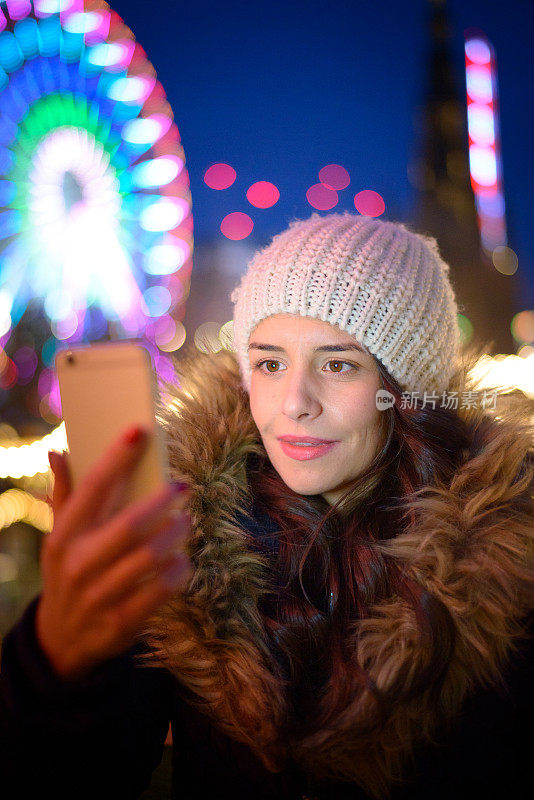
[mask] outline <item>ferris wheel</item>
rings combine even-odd
[[[189,180],[179,134],[166,95],[145,53],[121,18],[102,0],[9,0],[0,3],[0,344],[15,383],[18,378],[16,354],[9,352],[9,343],[30,303],[38,301],[51,330],[47,353],[36,353],[44,370],[58,347],[105,338],[141,338],[147,340],[155,368],[164,372],[167,357],[158,346],[158,340],[172,339],[188,293],[192,262],[193,232]]]

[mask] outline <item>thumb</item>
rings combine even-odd
[[[66,453],[60,453],[56,451],[48,451],[48,457],[50,466],[54,475],[54,482],[52,498],[52,508],[55,516],[58,514],[71,493],[71,481],[69,467]]]

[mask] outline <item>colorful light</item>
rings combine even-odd
[[[145,145],[149,147],[156,143],[163,135],[165,135],[171,126],[171,120],[167,117],[161,114],[155,114],[145,118],[138,118],[129,121],[124,125],[122,133],[123,139],[130,144],[135,145]]]
[[[224,217],[221,223],[221,231],[229,240],[241,240],[247,237],[252,232],[254,224],[250,216],[242,212],[232,212]]]
[[[205,183],[211,188],[217,190],[224,190],[233,184],[236,178],[236,172],[230,165],[223,163],[216,163],[207,169],[204,176]]]
[[[534,310],[523,310],[515,315],[511,324],[511,330],[516,341],[523,343],[534,343]]]
[[[176,156],[163,156],[150,160],[148,160],[134,167],[132,171],[132,178],[134,185],[140,188],[154,188],[167,185],[176,179],[182,170],[184,165],[183,161]]]
[[[527,396],[534,398],[534,353],[529,353],[523,357],[515,355],[500,355],[493,357],[486,355],[481,356],[469,374],[474,381],[473,388],[477,391],[486,388],[498,387],[500,391],[505,392],[519,387]],[[534,417],[530,420],[534,423]]]
[[[187,209],[182,201],[176,198],[162,197],[162,198],[148,204],[141,213],[139,218],[139,222],[142,228],[149,232],[164,232],[169,231],[177,227],[183,220]]]
[[[6,0],[7,7],[11,20],[20,20],[27,16],[31,13],[32,7],[30,0]]]
[[[121,77],[114,81],[107,90],[108,97],[113,100],[129,104],[143,104],[153,90],[155,83],[155,79],[149,76],[135,76],[131,77]]]
[[[99,12],[76,12],[71,14],[64,22],[64,30],[73,33],[91,33],[98,29],[102,23],[102,16]]]
[[[276,204],[276,203],[280,197],[280,193],[277,187],[272,183],[265,181],[258,181],[250,186],[246,195],[249,202],[256,207],[261,208],[269,208]]]
[[[328,210],[334,207],[338,202],[338,197],[337,192],[320,183],[311,186],[306,193],[306,197],[310,205],[314,208],[320,210]]]
[[[487,42],[479,38],[471,38],[466,41],[465,48],[466,54],[472,63],[485,65],[489,63],[491,59],[491,52]]]
[[[331,164],[324,167],[319,171],[318,175],[320,182],[330,189],[339,191],[347,187],[350,182],[350,176],[347,170],[342,166],[335,164]]]
[[[149,250],[147,254],[147,271],[154,275],[169,275],[176,272],[185,262],[189,256],[189,249],[186,243],[173,237],[169,237],[164,244],[156,245]]]
[[[501,274],[508,275],[514,275],[518,268],[518,257],[514,250],[509,247],[500,245],[495,247],[492,254],[492,260],[495,267]]]
[[[35,0],[34,5],[34,9],[36,16],[41,16],[50,15],[65,11],[71,8],[74,4],[76,0]]]
[[[194,334],[195,347],[202,352],[217,352],[221,350],[222,346],[219,337],[220,324],[219,324],[214,321],[209,321],[199,325]]]
[[[355,195],[354,200],[355,209],[362,215],[373,217],[379,217],[385,210],[385,203],[380,194],[372,190],[362,190]]]
[[[192,252],[191,199],[183,149],[166,97],[144,52],[120,17],[102,0],[14,0],[0,7],[0,336],[5,350],[30,300],[40,299],[52,333],[43,350],[32,357],[20,350],[5,362],[4,385],[16,375],[20,383],[27,382],[31,371],[39,378],[45,365],[52,368],[56,350],[70,343],[109,337],[108,321],[113,323],[112,338],[141,337],[159,314],[169,316],[187,294]],[[58,410],[57,385],[53,380],[38,391],[42,409]],[[165,285],[178,269],[180,273],[179,289]]]
[[[465,43],[465,58],[468,130],[469,134],[469,162],[472,188],[474,193],[482,250],[502,274],[514,274],[510,269],[510,264],[504,264],[502,254],[498,248],[507,248],[507,238],[499,134],[495,60],[492,46],[480,33],[472,35],[467,33]]]

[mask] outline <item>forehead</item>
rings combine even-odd
[[[270,316],[261,321],[254,329],[249,338],[249,345],[258,342],[277,345],[286,349],[293,347],[323,343],[334,344],[356,344],[356,339],[336,326],[324,321],[292,314],[284,313]],[[368,353],[367,349],[362,345],[358,343],[363,353]]]

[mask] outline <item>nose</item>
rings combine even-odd
[[[282,394],[281,407],[281,412],[291,419],[297,420],[303,416],[314,417],[320,413],[322,407],[311,377],[302,368],[301,370],[293,369],[284,380],[281,390]]]

